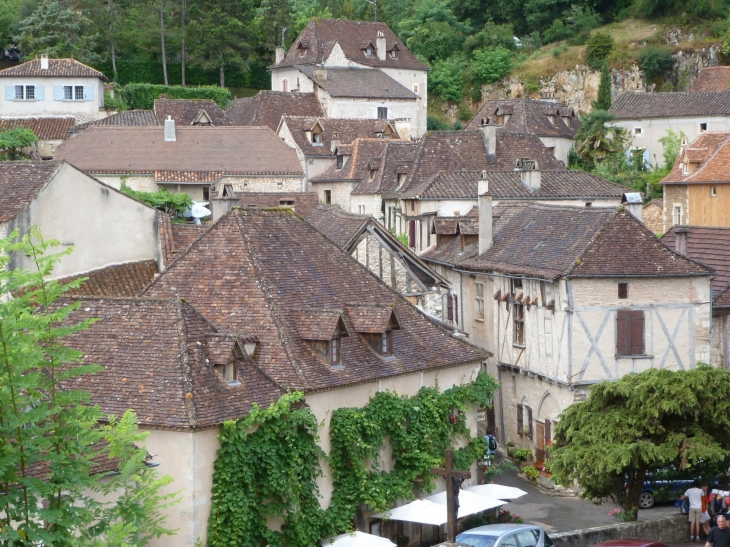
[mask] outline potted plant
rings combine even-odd
[[[410,542],[410,538],[409,537],[402,534],[398,534],[396,539],[396,543],[398,547],[408,547]]]

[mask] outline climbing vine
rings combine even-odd
[[[285,395],[265,410],[255,406],[245,419],[226,422],[222,427],[213,480],[213,508],[210,515],[208,547],[269,546],[309,547],[326,536],[349,530],[358,507],[364,503],[378,511],[389,509],[398,498],[412,499],[421,492],[428,493],[434,488],[434,477],[429,474],[430,467],[443,465],[444,449],[459,443],[464,445],[455,452],[455,467],[467,470],[473,461],[484,454],[486,443],[482,438],[472,438],[466,423],[467,405],[485,405],[492,397],[497,385],[490,376],[481,372],[474,381],[464,386],[455,386],[440,393],[437,388],[423,387],[412,397],[398,395],[392,392],[380,392],[362,408],[341,408],[334,411],[330,423],[331,451],[327,457],[319,447],[316,418],[303,404],[304,396],[298,392]],[[334,488],[329,509],[320,509],[316,478],[322,475],[321,461],[329,463]],[[384,469],[381,463],[386,450],[392,453],[392,469]],[[272,531],[266,525],[278,516],[282,531]]]

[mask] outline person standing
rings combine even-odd
[[[700,480],[694,480],[691,486],[682,496],[682,500],[687,499],[689,503],[690,540],[691,541],[695,541],[699,540],[699,536],[702,513],[702,498],[704,494],[703,490],[700,487]]]
[[[720,514],[717,518],[717,526],[712,528],[706,539],[706,543],[705,547],[730,547],[730,527],[727,527],[727,523],[725,515]]]

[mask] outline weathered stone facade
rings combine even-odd
[[[675,207],[681,207],[682,217],[682,224],[690,224],[689,211],[688,189],[687,185],[670,185],[668,184],[663,186],[664,190],[663,203],[663,217],[662,232],[666,232],[672,226],[676,224],[674,216],[676,212]]]
[[[656,234],[660,234],[663,233],[663,204],[661,199],[655,199],[647,203],[643,208],[643,223]]]

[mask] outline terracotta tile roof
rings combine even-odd
[[[455,235],[459,233],[458,224],[459,226],[459,217],[435,217],[433,220],[433,226],[434,232],[438,235]]]
[[[137,296],[154,278],[158,271],[158,267],[155,260],[140,261],[113,265],[94,270],[70,277],[59,279],[62,284],[81,278],[89,278],[77,289],[73,289],[65,293],[65,295],[72,296],[128,297]]]
[[[313,183],[345,181],[359,182],[365,177],[369,178],[371,171],[374,177],[381,164],[377,159],[381,154],[388,141],[383,139],[369,139],[359,138],[354,141],[352,154],[347,162],[341,169],[338,169],[336,163],[334,163],[324,171],[309,181]]]
[[[75,118],[71,117],[36,117],[32,118],[8,118],[0,119],[0,132],[2,132],[20,127],[30,129],[37,136],[40,141],[57,140],[62,140],[66,139],[68,131],[75,123]]]
[[[337,134],[337,139],[340,143],[336,148],[340,154],[353,154],[350,146],[356,138],[378,138],[378,134],[383,135],[389,135],[389,139],[398,139],[399,135],[393,124],[387,120],[344,119],[284,116],[281,121],[282,125],[286,125],[300,151],[307,156],[334,156],[335,152],[332,145],[333,135]],[[306,131],[310,131],[317,123],[321,129],[321,143],[312,143],[307,136]]]
[[[204,111],[214,126],[227,125],[226,113],[213,100],[177,99],[156,99],[154,102],[154,113],[160,124],[164,124],[164,120],[169,116],[179,125],[191,125],[198,120]]]
[[[162,211],[157,211],[158,220],[160,245],[163,262],[163,267],[165,267],[173,260],[175,249],[174,237],[172,229],[172,224],[170,216]]]
[[[165,267],[171,263],[178,255],[186,250],[205,230],[205,226],[185,223],[172,223],[169,216],[163,212],[159,212],[160,220],[160,243],[162,248]]]
[[[362,177],[361,181],[353,191],[351,195],[368,195],[373,194],[377,195],[391,192],[398,187],[398,173],[407,174],[412,167],[416,154],[419,149],[416,144],[404,141],[387,141],[380,155],[381,161],[380,166],[372,179],[368,176]]]
[[[378,70],[359,68],[339,68],[327,67],[323,69],[307,65],[297,65],[298,69],[333,97],[347,98],[394,99],[416,100],[420,97],[382,71]],[[320,75],[321,70],[326,70],[326,78]]]
[[[48,69],[41,69],[41,59],[35,59],[0,71],[0,77],[14,77],[18,76],[25,77],[94,77],[99,78],[106,82],[108,79],[104,74],[74,59],[48,59],[49,64]]]
[[[241,174],[282,174],[297,176],[302,175],[302,168],[294,150],[285,144],[269,128],[255,127],[217,127],[177,126],[175,142],[164,141],[162,127],[92,127],[78,136],[61,144],[56,150],[55,158],[65,159],[80,169],[92,173],[152,173],[156,171],[205,171]],[[232,150],[245,150],[247,153],[231,153]]]
[[[323,117],[324,113],[319,102],[313,93],[296,93],[272,91],[260,91],[257,95],[251,98],[237,99],[231,102],[225,111],[228,124],[232,126],[266,126],[276,133],[283,115],[299,116]]]
[[[541,136],[573,138],[580,127],[580,122],[574,110],[565,104],[546,101],[523,98],[519,99],[491,100],[483,104],[472,119],[467,124],[465,129],[472,130],[478,129],[483,120],[488,120],[494,123],[498,123],[498,116],[509,116],[504,124],[498,127],[498,131],[521,133],[530,133]],[[570,119],[570,125],[567,125],[563,118]],[[550,122],[549,115],[554,117],[555,123]]]
[[[308,217],[311,213],[319,204],[319,198],[317,192],[294,192],[290,193],[268,192],[240,192],[235,194],[241,206],[244,207],[252,205],[262,207],[289,207],[296,211],[302,217]]]
[[[214,183],[224,174],[222,171],[181,171],[159,170],[154,172],[154,181],[157,183],[174,182],[187,183],[205,183],[203,182]]]
[[[301,338],[305,340],[328,341],[334,338],[339,330],[347,334],[346,328],[340,328],[344,323],[342,310],[336,309],[328,309],[306,308],[308,309],[294,310],[291,311],[291,317]]]
[[[354,331],[358,333],[370,333],[374,334],[387,332],[387,330],[399,327],[393,304],[377,305],[370,304],[370,305],[351,304],[347,306],[347,312],[352,322]]]
[[[286,389],[323,390],[415,372],[478,362],[487,357],[483,351],[451,336],[425,318],[409,303],[368,272],[353,258],[288,209],[264,209],[249,208],[234,210],[217,222],[146,289],[145,294],[151,296],[179,295],[198,308],[207,319],[232,331],[256,335],[259,341],[255,361],[263,371]],[[343,310],[353,301],[360,305],[394,303],[401,329],[393,334],[395,358],[384,359],[372,351],[365,340],[355,335],[348,314],[344,311],[343,318],[351,336],[342,339],[342,370],[332,370],[300,335],[294,312],[311,308],[322,310]]]
[[[102,412],[121,416],[128,408],[136,411],[141,427],[199,428],[217,425],[226,420],[240,418],[246,415],[254,402],[265,407],[284,393],[253,365],[241,360],[238,365],[239,385],[230,385],[214,370],[209,360],[208,345],[213,340],[212,354],[219,348],[214,335],[221,334],[188,304],[178,299],[151,299],[141,298],[107,299],[81,297],[81,307],[70,315],[70,320],[99,319],[86,330],[70,335],[64,339],[67,346],[83,351],[83,362],[99,364],[104,369],[97,374],[84,377],[82,387],[91,393],[91,402],[100,406]],[[62,298],[61,304],[70,302]]]
[[[352,244],[359,239],[372,218],[368,215],[357,215],[353,213],[347,213],[334,206],[320,205],[305,218],[308,222],[339,247],[347,251],[349,251]]]
[[[470,260],[478,255],[478,244],[477,242],[466,245],[463,244],[461,238],[454,236],[441,243],[436,247],[422,254],[421,258],[429,262],[433,262],[452,266]]]
[[[707,92],[726,91],[730,86],[730,66],[717,66],[715,67],[705,67],[701,69],[690,90],[692,92]]]
[[[564,170],[560,171],[541,171],[541,187],[539,192],[533,192],[521,179],[519,172],[510,172],[488,171],[486,179],[489,183],[489,192],[493,199],[587,199],[620,198],[627,188],[583,171],[575,170]],[[440,173],[433,177],[430,183],[420,193],[420,199],[478,199],[478,184],[481,177],[481,171],[457,171]]]
[[[496,133],[496,157],[488,157],[486,149],[485,139],[481,130],[465,131],[441,131],[428,134],[417,143],[419,148],[413,166],[402,187],[396,191],[384,192],[384,198],[389,199],[396,197],[404,199],[413,199],[430,184],[432,177],[440,172],[453,172],[461,170],[513,171],[518,159],[525,158],[536,160],[542,171],[553,170],[565,170],[565,165],[554,157],[536,136],[516,133]]]
[[[694,226],[680,226],[687,230],[686,241],[686,249],[688,257],[701,263],[713,270],[717,276],[712,280],[713,306],[730,306],[730,228]],[[679,226],[673,226],[660,240],[672,250],[676,250],[676,231]]]
[[[155,116],[153,111],[149,110],[129,110],[115,113],[105,118],[77,125],[70,130],[75,133],[79,132],[94,126],[126,126],[130,127],[145,126],[156,126],[161,125]]]
[[[682,148],[669,174],[662,180],[660,184],[693,184],[716,183],[730,183],[730,132],[703,132],[690,146]],[[683,174],[683,163],[686,158],[690,162],[688,175]]]
[[[13,219],[35,199],[43,187],[53,178],[60,167],[60,162],[15,162],[5,161],[0,163],[0,223],[8,222]]]
[[[341,48],[346,58],[359,64],[379,68],[388,68],[416,70],[429,70],[428,66],[417,60],[397,37],[388,26],[383,23],[313,18],[301,32],[290,48],[282,62],[270,68],[278,68],[299,65],[321,64],[332,52],[336,43]],[[364,45],[370,41],[375,47],[378,32],[382,32],[386,41],[386,52],[397,47],[395,59],[386,54],[385,60],[380,60],[375,52],[368,58],[364,52]]]
[[[630,119],[665,118],[687,117],[692,116],[730,115],[730,91],[723,92],[658,92],[654,93],[636,92],[624,93],[614,100],[609,112],[615,115],[617,120]]]

